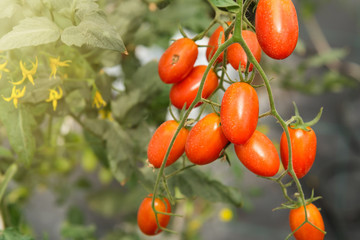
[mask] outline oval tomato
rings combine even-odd
[[[280,159],[278,155],[277,151],[274,145],[270,139],[266,135],[256,130],[255,131],[247,142],[243,144],[234,146],[236,154],[239,159],[244,165],[248,169],[252,172],[258,175],[266,177],[270,177],[275,175],[278,171],[280,166]]]
[[[298,32],[299,30],[296,10],[291,0],[260,0],[257,6],[255,17],[255,26],[257,38],[262,49],[269,57],[276,59],[283,59],[289,56],[295,48],[298,40]]]
[[[207,66],[201,65],[193,68],[186,78],[180,82],[173,85],[170,91],[170,99],[172,104],[181,110],[186,103],[186,109],[189,107],[195,98],[199,89],[200,83],[201,81]],[[202,98],[208,98],[214,91],[218,85],[218,79],[216,73],[211,69],[208,74],[205,81],[204,86],[202,93]],[[201,103],[197,104],[198,107]]]
[[[149,194],[142,202],[139,207],[137,214],[137,223],[140,229],[144,234],[149,235],[156,235],[162,231],[158,226],[156,222],[155,214],[152,208],[152,194]],[[154,204],[156,210],[162,212],[171,213],[171,206],[167,198],[159,199],[161,198],[156,198]],[[170,215],[158,214],[158,221],[160,226],[166,228],[170,220]]]
[[[181,38],[172,43],[166,51],[164,52],[159,61],[158,68],[159,75],[162,81],[167,84],[171,83],[175,83],[180,81],[184,79],[192,69],[198,55],[198,50],[197,46],[193,40],[186,38]]]
[[[292,151],[292,158],[293,168],[297,177],[301,178],[305,176],[311,168],[315,159],[316,153],[316,149],[317,141],[315,132],[309,127],[306,128],[310,131],[305,131],[301,129],[294,129],[288,128],[290,136]],[[286,135],[283,131],[280,142],[280,148],[281,160],[286,170],[288,167],[289,155]]]
[[[313,226],[306,222],[303,226],[294,233],[294,237],[298,240],[320,240],[324,239],[325,234],[320,231]],[[314,204],[311,203],[306,206],[307,212],[307,217],[309,222],[310,222],[319,228],[324,231],[325,228],[324,224],[323,219],[319,210]],[[291,230],[293,231],[301,225],[305,220],[305,214],[304,207],[302,206],[295,209],[291,209],[289,215],[289,221]]]
[[[254,132],[256,128],[258,120],[259,108],[259,103],[257,94],[254,88],[250,85],[246,83],[242,82],[238,82],[230,85],[224,94],[222,101],[220,113],[221,120],[221,124],[223,132],[229,141],[235,144],[242,144],[246,142],[251,136]]]
[[[219,39],[221,44],[225,42],[224,28],[221,26],[219,26],[210,37],[209,39],[208,46],[206,52],[206,57],[209,62],[217,50],[219,45]],[[224,53],[222,52],[218,57],[215,62],[222,62]],[[221,40],[220,38],[221,36]]]
[[[147,154],[149,162],[156,168],[160,168],[164,159],[165,155],[170,144],[171,140],[175,133],[179,123],[173,120],[169,120],[158,126],[160,127],[156,130],[151,139],[148,146]],[[180,156],[184,153],[186,140],[189,131],[185,128],[182,128],[177,136],[175,141],[172,147],[165,166],[168,166],[175,162]]]
[[[219,156],[224,147],[228,144],[228,140],[223,133],[220,124],[220,117],[215,113],[211,113],[207,115],[197,123],[195,125],[190,131],[186,143],[185,148],[185,152],[188,158],[191,162],[195,164],[202,165],[210,163],[219,158]]]
[[[241,71],[243,72],[245,71],[248,60],[247,56],[244,50],[239,43],[235,43],[231,45],[230,45],[228,49],[227,57],[228,61],[232,66],[233,68],[237,70],[238,69],[240,64],[241,64]],[[261,54],[262,52],[255,33],[251,31],[247,30],[243,30],[242,32],[242,36],[247,45],[257,61],[258,62],[260,62],[261,58]],[[253,64],[250,64],[249,69],[251,72],[253,68]]]

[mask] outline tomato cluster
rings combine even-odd
[[[316,152],[316,136],[313,130],[308,126],[288,126],[289,142],[284,131],[280,141],[280,151],[281,161],[277,150],[273,142],[264,134],[257,130],[259,115],[259,98],[256,90],[247,76],[261,60],[262,51],[274,59],[282,59],[288,57],[293,51],[296,45],[298,36],[298,26],[296,12],[291,0],[259,0],[255,18],[255,31],[241,29],[241,36],[255,59],[250,63],[246,52],[239,43],[230,42],[227,47],[227,52],[218,53],[219,46],[234,34],[231,30],[232,25],[230,21],[226,23],[228,27],[219,26],[210,37],[206,51],[206,58],[210,61],[215,62],[213,66],[200,65],[194,66],[199,53],[197,45],[194,40],[184,37],[173,42],[164,53],[159,60],[158,70],[161,81],[167,84],[172,84],[170,92],[170,101],[173,106],[184,112],[190,107],[195,108],[204,103],[211,104],[213,111],[200,119],[187,122],[183,121],[171,120],[166,121],[157,128],[149,142],[147,154],[149,165],[155,168],[168,167],[177,161],[184,153],[189,161],[196,165],[204,165],[226,156],[225,151],[228,146],[233,144],[237,157],[248,170],[259,176],[268,177],[276,176],[282,163],[286,170],[289,165],[289,156],[288,141],[292,151],[292,169],[298,179],[304,177],[310,169],[314,161]],[[138,224],[142,232],[149,235],[160,233],[159,227],[166,228],[171,215],[157,214],[158,224],[156,222],[151,204],[151,196],[145,198],[139,209],[138,216]],[[245,73],[241,81],[234,81],[225,89],[224,85],[219,86],[218,70],[224,71],[223,65],[228,63],[239,72]],[[304,212],[301,208],[290,210],[290,226],[293,231],[304,222]],[[324,228],[320,214],[309,203],[308,215],[308,221],[322,229]],[[314,235],[319,236],[324,233],[305,224],[294,234],[297,239],[307,239],[308,232],[319,231]],[[155,198],[155,209],[160,212],[170,213],[171,209],[167,199],[160,200]],[[225,90],[220,104],[214,104],[209,98],[219,89]],[[216,52],[217,58],[212,60]],[[216,110],[216,106],[221,109]]]

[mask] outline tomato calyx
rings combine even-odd
[[[305,123],[299,113],[299,111],[295,102],[293,102],[295,111],[295,116],[292,116],[287,122],[286,120],[286,125],[293,129],[301,129],[307,132],[311,131],[312,130],[308,128],[316,124],[320,119],[322,115],[323,109],[323,107],[320,108],[320,110],[315,118]]]

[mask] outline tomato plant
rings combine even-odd
[[[291,0],[260,0],[257,6],[255,17],[255,23],[256,35],[263,51],[270,57],[276,59],[283,59],[289,56],[295,48],[298,40],[298,32],[299,30],[296,10]]]
[[[294,234],[295,238],[298,240],[320,240],[324,239],[325,234],[311,225],[312,224],[314,225],[323,231],[325,230],[325,228],[322,216],[319,210],[314,204],[311,203],[306,205],[307,215],[307,219],[310,223],[306,222],[303,226],[299,227],[305,220],[305,216],[304,205],[297,208],[290,210],[289,217],[289,221],[291,230],[293,231],[300,227]]]
[[[162,81],[167,84],[179,82],[183,80],[191,71],[196,60],[198,55],[198,50],[197,46],[193,40],[186,38],[181,38],[172,43],[166,51],[164,52],[159,61],[158,68],[159,75]]]
[[[221,109],[220,113],[222,130],[229,141],[235,144],[242,144],[246,142],[251,136],[255,130],[257,125],[259,112],[259,103],[257,94],[254,88],[250,85],[246,83],[242,82],[238,82],[230,85],[225,92],[221,104]]]
[[[238,69],[240,64],[241,64],[240,68],[243,73],[245,71],[248,60],[247,56],[244,50],[239,43],[235,43],[231,45],[230,45],[228,49],[227,57],[228,61],[232,66],[234,69]],[[257,61],[258,62],[260,62],[261,58],[261,54],[262,52],[255,33],[249,30],[243,30],[242,32],[242,36],[247,45]],[[254,65],[250,64],[249,69],[249,71],[252,71]]]
[[[141,203],[138,209],[137,216],[137,222],[138,226],[143,233],[147,235],[154,235],[158,234],[162,231],[157,224],[156,219],[155,213],[152,208],[152,194],[149,194]],[[155,198],[154,203],[154,207],[156,211],[167,213],[171,213],[171,206],[167,198]],[[159,213],[157,216],[160,227],[166,228],[170,220],[170,215],[167,215]]]
[[[220,124],[220,117],[215,113],[210,113],[202,119],[191,129],[187,138],[185,148],[185,152],[188,158],[191,162],[195,164],[200,165],[208,164],[219,158],[219,156],[224,147],[228,144],[228,140],[223,133]]]
[[[311,168],[315,159],[317,142],[316,135],[313,129],[308,126],[306,130],[300,129],[294,129],[290,127],[288,129],[290,135],[290,139],[292,150],[292,158],[293,168],[297,177],[301,178],[305,176]],[[289,154],[286,136],[284,132],[281,137],[280,144],[280,149],[281,159],[283,164],[286,169],[288,168]]]
[[[256,130],[255,131],[250,138],[246,143],[234,146],[236,154],[239,159],[244,165],[248,169],[254,173],[261,176],[268,177],[274,176],[279,170],[280,164],[280,160],[276,149],[274,145],[270,139],[264,134]]]
[[[170,91],[170,100],[173,105],[181,110],[183,107],[186,103],[186,109],[188,108],[195,98],[199,88],[201,80],[203,76],[206,69],[206,65],[201,65],[193,68],[189,74],[188,74],[184,80],[173,85]],[[208,98],[214,91],[218,85],[218,78],[215,72],[211,69],[206,78],[204,87],[202,93],[202,98]],[[202,103],[200,103],[195,106],[198,106]]]
[[[148,147],[147,154],[149,163],[153,165],[155,168],[159,168],[162,164],[167,150],[179,124],[179,123],[173,120],[168,120],[162,124],[157,128],[150,141]],[[186,128],[182,128],[173,145],[170,151],[166,164],[167,167],[172,164],[184,153],[185,149],[185,142],[189,132]]]

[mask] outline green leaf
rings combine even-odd
[[[11,18],[16,12],[20,10],[21,6],[17,4],[17,1],[13,0],[1,0],[0,3],[0,19],[7,18]]]
[[[24,102],[37,103],[42,102],[47,99],[48,99],[49,95],[49,89],[53,89],[60,84],[60,78],[57,78],[49,80],[49,76],[42,76],[38,78],[36,78],[35,86],[30,83],[26,84],[26,92],[25,96],[21,99],[23,103]]]
[[[36,46],[49,43],[54,42],[58,40],[60,36],[60,32],[58,26],[47,18],[45,17],[34,17],[30,18],[27,18],[23,20],[8,33],[3,36],[0,40],[0,50],[4,51],[23,47]]]
[[[0,232],[0,240],[35,240],[31,237],[23,235],[17,230],[13,228],[6,228],[5,230]]]
[[[202,197],[202,198],[212,202],[222,202],[232,204],[238,207],[242,205],[242,198],[240,193],[238,189],[231,187],[227,186],[216,180],[211,178],[204,173],[191,168],[176,175],[170,179],[169,183],[174,185],[172,187],[178,187],[182,193],[186,196],[190,198],[198,196]]]
[[[239,7],[239,5],[235,2],[232,0],[210,0],[216,7],[221,8],[225,8],[229,10],[229,11],[236,12],[236,11]]]
[[[135,146],[132,138],[128,134],[117,122],[113,121],[104,120],[96,119],[85,119],[83,123],[86,127],[86,128],[91,130],[95,135],[105,140],[105,144],[107,151],[107,156],[109,163],[110,169],[115,178],[120,182],[123,182],[130,178],[135,172],[139,173],[138,169],[136,165],[136,155]]]
[[[35,150],[35,137],[33,134],[33,130],[35,126],[35,120],[32,114],[30,109],[21,104],[19,104],[18,108],[14,108],[13,104],[2,100],[0,103],[0,112],[7,114],[0,114],[0,120],[6,129],[8,138],[11,146],[16,153],[19,161],[26,164],[30,163],[33,157]]]
[[[12,152],[8,149],[2,146],[0,146],[0,157],[2,158],[6,158],[10,159],[14,157],[13,156]]]
[[[95,240],[94,234],[95,234],[96,227],[93,225],[87,225],[89,226],[75,224],[65,223],[63,227],[62,225],[61,231],[61,235],[67,239],[78,240],[86,239],[89,240]]]
[[[3,195],[8,185],[8,184],[17,171],[17,166],[16,164],[12,164],[6,171],[4,176],[0,184],[0,202],[1,202]]]
[[[123,53],[126,52],[125,46],[120,36],[115,28],[107,22],[104,18],[97,14],[92,15],[87,17],[78,25],[65,28],[61,36],[61,40],[66,44],[70,46],[74,45],[80,47],[84,45],[87,46],[118,51]]]

